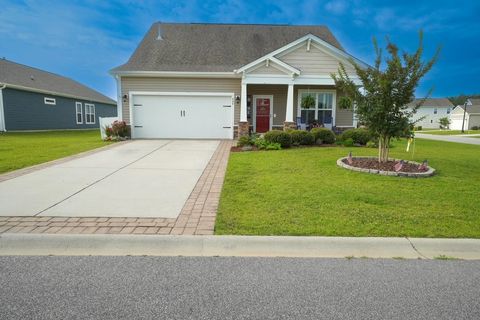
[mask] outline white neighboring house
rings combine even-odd
[[[465,114],[465,122],[464,129],[469,131],[473,127],[480,127],[480,99],[470,99],[472,106],[467,106]],[[451,122],[450,129],[455,130],[462,130],[462,124],[464,113],[464,105],[459,105],[454,108],[451,114]]]
[[[414,120],[422,119],[415,124],[415,126],[421,126],[423,128],[440,129],[439,119],[446,117],[450,119],[450,115],[453,109],[454,109],[454,105],[446,98],[429,98],[431,99],[426,99],[422,106],[418,108],[417,113],[413,116]],[[412,107],[416,105],[421,99],[416,99],[408,105]]]

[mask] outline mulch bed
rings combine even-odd
[[[385,163],[379,163],[376,158],[362,158],[358,159],[354,158],[352,160],[352,164],[348,163],[347,159],[342,160],[344,163],[351,166],[366,169],[370,169],[386,171],[395,171],[394,167],[397,161],[389,161]],[[418,173],[425,172],[429,169],[422,169],[424,170],[419,169],[419,165],[412,163],[404,162],[402,169],[399,171],[401,172]]]
[[[288,149],[310,148],[321,147],[341,147],[341,145],[333,144],[323,144],[319,145],[315,144],[316,145],[308,145],[292,146],[289,148],[286,149]],[[258,149],[258,148],[254,146],[253,145],[251,150],[244,150],[242,149],[243,147],[232,146],[231,148],[231,152],[242,152],[261,151],[265,151],[267,150]],[[282,150],[285,150],[286,148],[282,148]]]

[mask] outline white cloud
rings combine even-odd
[[[348,3],[342,0],[332,0],[334,1],[330,1],[325,4],[325,9],[331,13],[339,15],[345,13],[348,7]]]

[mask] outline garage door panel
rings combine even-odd
[[[233,134],[233,113],[232,100],[231,96],[199,96],[153,95],[145,96],[139,95],[133,98],[132,122],[133,126],[133,134],[134,138],[194,138],[231,139]]]

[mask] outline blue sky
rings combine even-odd
[[[433,97],[480,93],[480,1],[448,0],[425,1],[421,0],[412,1],[318,0],[304,1],[260,0],[250,1],[230,0],[208,1],[197,0],[133,1],[126,0],[102,1],[94,0],[76,1],[30,0],[24,1],[0,0],[0,56],[18,62],[71,77],[111,97],[115,97],[115,84],[108,70],[126,61],[152,23],[156,21],[177,22],[262,23],[297,24],[318,24],[327,25],[349,53],[367,62],[372,62],[374,57],[371,39],[375,36],[382,46],[387,35],[404,50],[414,50],[418,42],[418,30],[423,28],[425,35],[425,57],[431,57],[438,45],[443,46],[440,59],[432,71],[426,76],[417,92],[418,96],[425,94],[430,87],[434,87]]]

